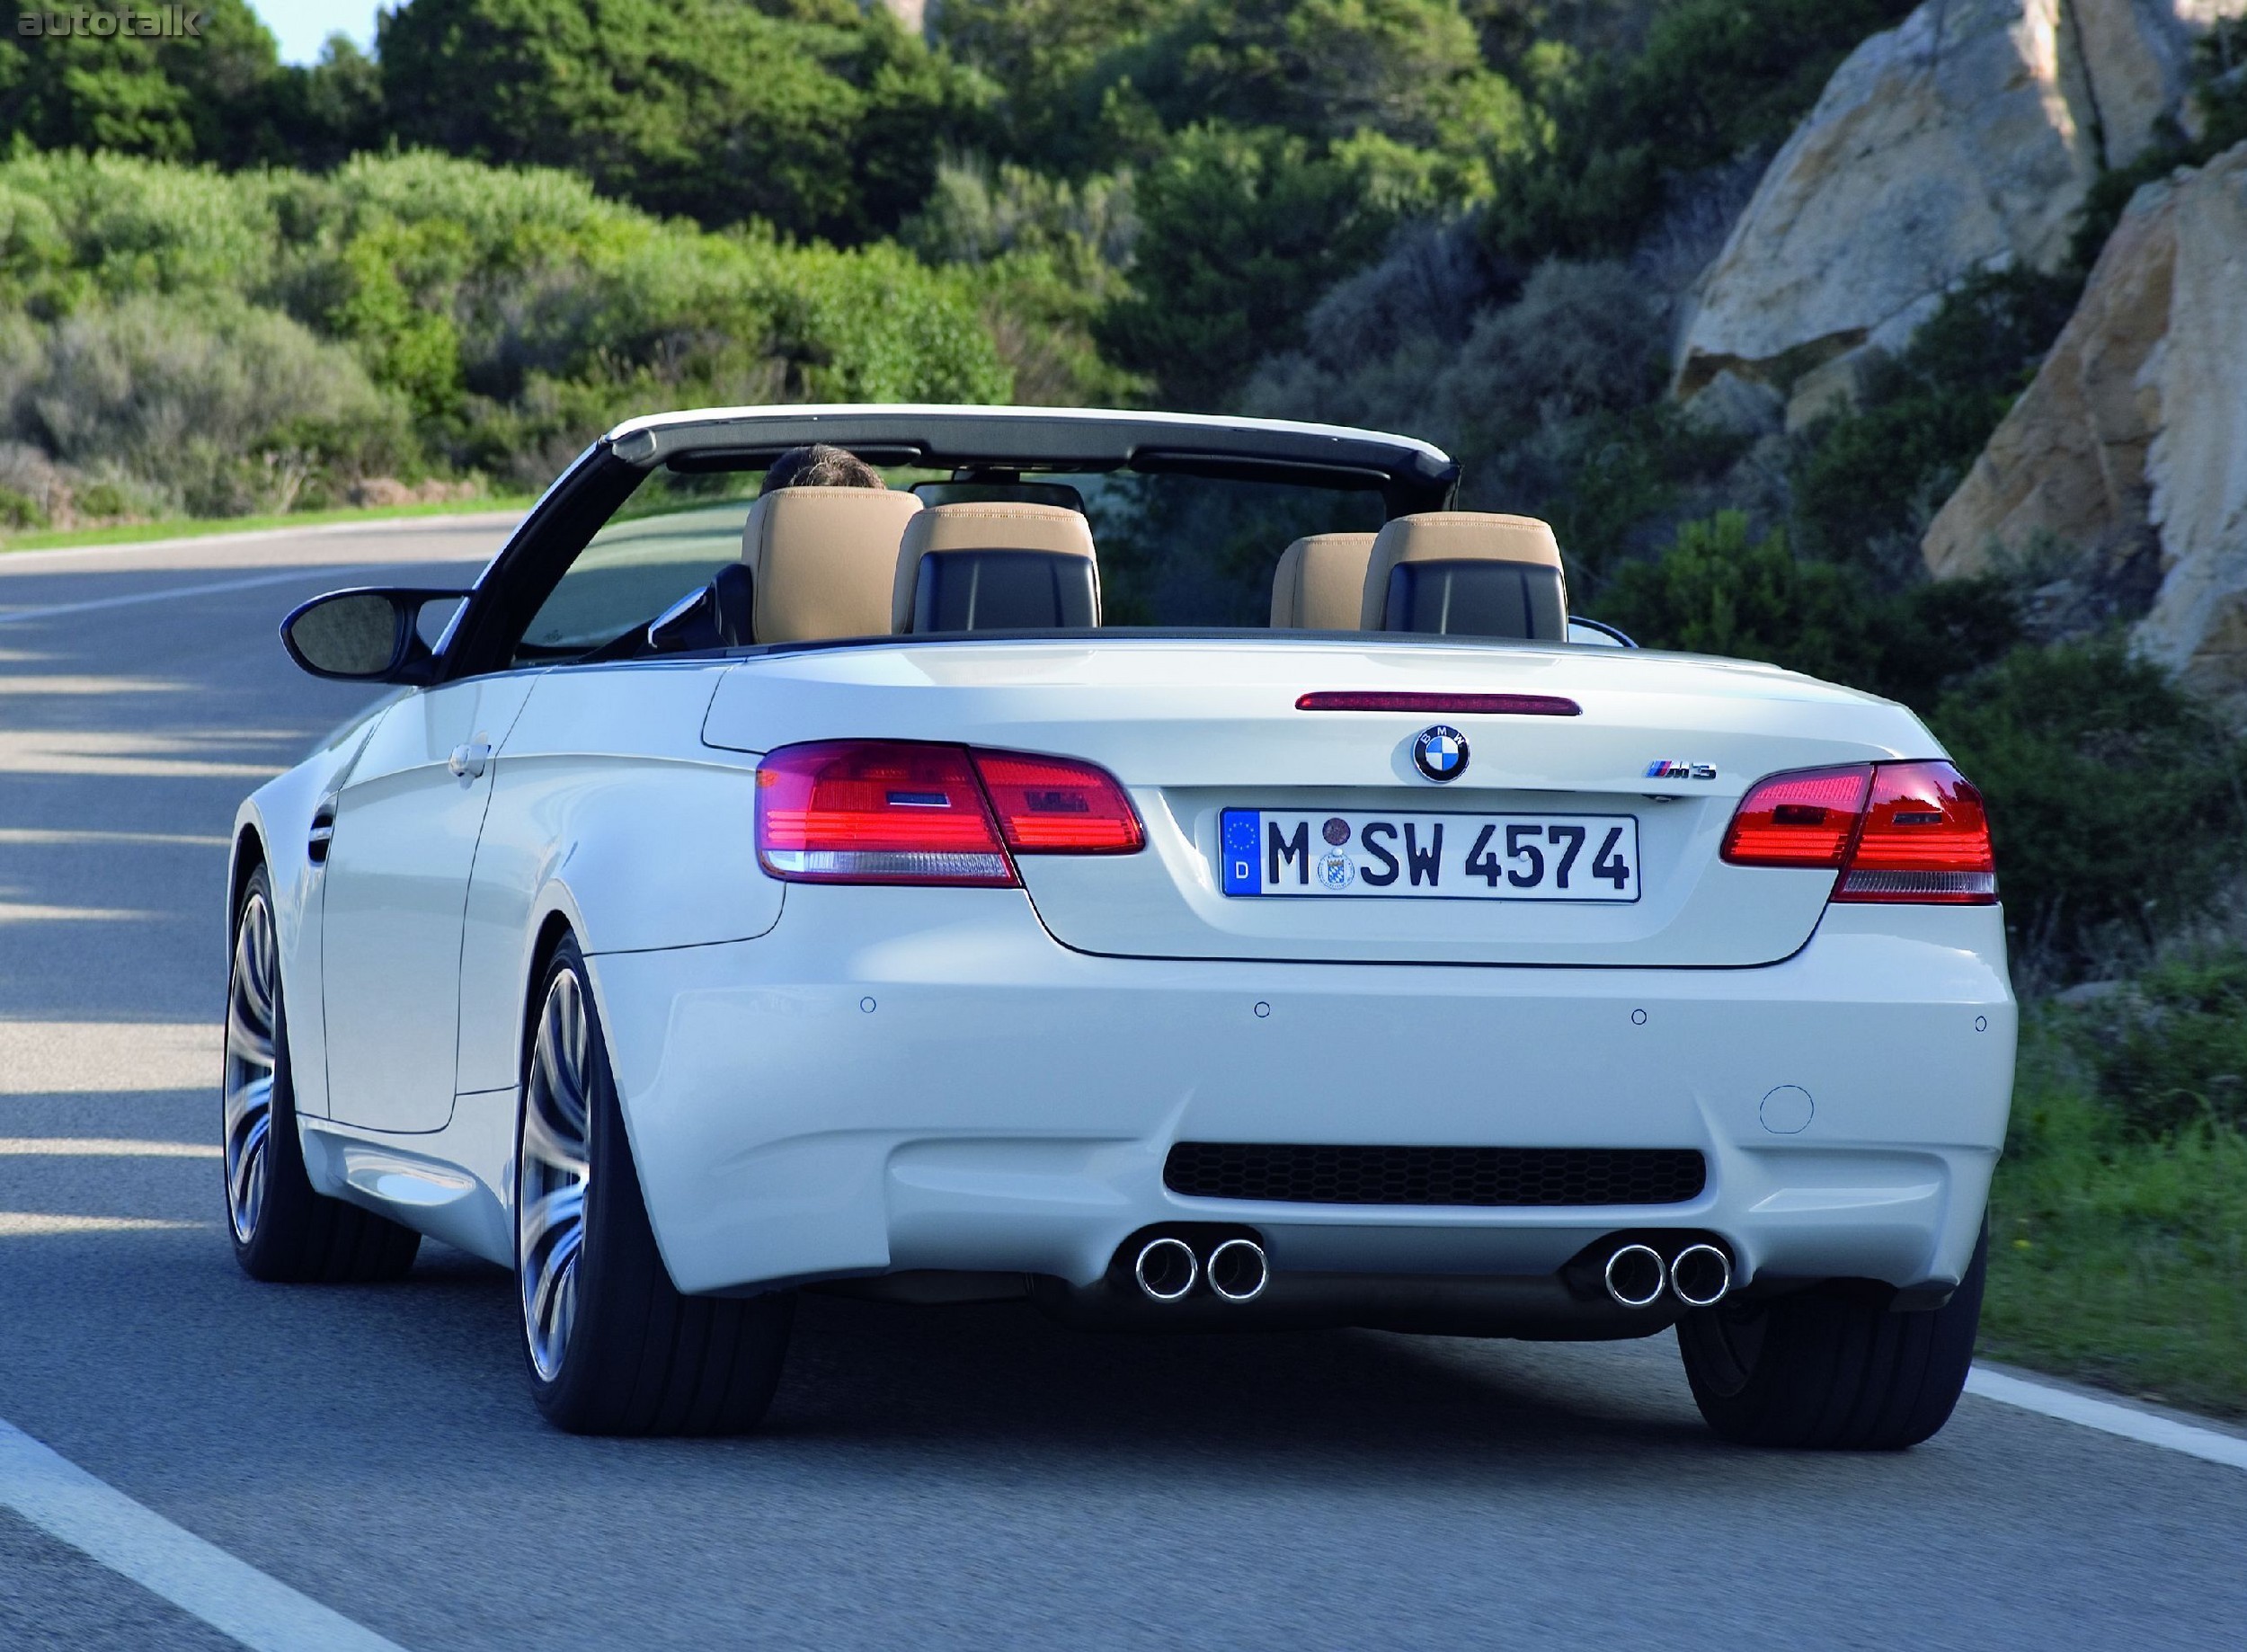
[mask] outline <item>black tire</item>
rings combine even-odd
[[[308,1180],[298,1127],[281,978],[271,940],[272,898],[269,874],[259,865],[245,881],[234,916],[226,1035],[226,1067],[222,1087],[222,1186],[235,1259],[249,1276],[264,1282],[344,1283],[393,1282],[410,1272],[421,1241],[420,1234],[363,1208],[317,1194]],[[271,1083],[261,1131],[255,1123],[254,1080],[262,1074],[261,1049],[270,1049]],[[253,1200],[246,1195],[250,1177],[260,1182]],[[253,928],[264,925],[263,946]]]
[[[1905,1449],[1925,1441],[1946,1425],[1963,1390],[1970,1366],[1984,1292],[1988,1242],[1986,1220],[1968,1271],[1946,1306],[1930,1311],[1894,1312],[1884,1304],[1827,1290],[1812,1290],[1762,1304],[1727,1305],[1687,1314],[1677,1328],[1679,1345],[1696,1403],[1712,1430],[1728,1442],[1759,1446],[1866,1451]]]
[[[795,1298],[789,1292],[732,1300],[683,1295],[673,1285],[653,1239],[582,956],[573,940],[564,937],[546,968],[533,1002],[519,1115],[516,1177],[519,1320],[535,1402],[548,1420],[566,1432],[596,1434],[716,1434],[746,1432],[761,1421],[777,1386],[790,1335]],[[572,1106],[563,1094],[562,1068],[544,1059],[548,1017],[582,1017],[582,1221],[572,1262],[548,1268],[543,1260],[564,1250],[560,1227],[534,1216],[541,1193],[573,1186],[563,1165]],[[560,1301],[561,1331],[532,1304]],[[549,1272],[556,1282],[549,1293],[538,1289]],[[556,1009],[557,1000],[574,999],[576,1010]]]

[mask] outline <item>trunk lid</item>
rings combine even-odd
[[[1831,873],[1727,866],[1718,852],[1735,804],[1754,780],[1782,768],[1943,754],[1916,717],[1895,704],[1758,664],[1646,652],[1452,642],[1448,640],[1106,637],[1097,640],[878,644],[774,654],[742,662],[719,685],[704,729],[708,744],[754,752],[804,740],[859,737],[949,741],[1099,762],[1124,784],[1148,828],[1148,848],[1135,857],[1022,857],[1019,868],[1040,919],[1064,946],[1097,954],[1168,958],[1632,967],[1758,965],[1790,956],[1814,931],[1834,884]],[[1221,856],[1226,811],[1266,812],[1314,817],[1628,816],[1637,823],[1637,899],[1626,901],[1243,896],[1225,893]],[[1305,692],[1354,691],[1559,696],[1582,706],[1576,715],[1297,710]],[[1438,723],[1464,735],[1470,758],[1457,779],[1436,785],[1414,767],[1415,738]],[[1682,767],[1673,777],[1649,777],[1656,763]]]

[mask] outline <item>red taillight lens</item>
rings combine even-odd
[[[1770,777],[1752,788],[1736,810],[1721,849],[1723,860],[1736,865],[1837,870],[1841,873],[1831,897],[1835,901],[1984,904],[1996,901],[1996,879],[1985,812],[1979,793],[1946,761],[1917,761],[1798,771]]]
[[[1062,759],[906,742],[833,741],[781,748],[768,754],[757,771],[755,831],[759,863],[768,874],[786,881],[1008,886],[1019,884],[1011,854],[1099,854],[1135,852],[1144,846],[1144,830],[1118,782],[1098,767]]]
[[[1738,805],[1721,849],[1723,860],[1745,866],[1840,869],[1859,823],[1872,776],[1870,764],[1800,771],[1770,777],[1754,786]]]
[[[840,740],[782,748],[768,754],[757,770],[756,839],[759,862],[768,873],[788,881],[929,884],[1008,886],[1017,882],[966,751],[959,746]]]
[[[1979,792],[1945,761],[1881,764],[1877,768],[1862,828],[1833,899],[1838,901],[1986,904],[1996,900],[1994,864],[1985,810]]]
[[[1137,852],[1145,843],[1141,824],[1118,782],[1100,768],[1057,758],[977,751],[972,754],[1008,848],[1017,854],[1115,854]]]

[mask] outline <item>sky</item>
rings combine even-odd
[[[251,4],[278,40],[282,62],[307,66],[317,60],[322,44],[329,35],[339,32],[351,36],[364,50],[372,49],[376,0],[251,0]]]

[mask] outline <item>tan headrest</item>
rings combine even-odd
[[[888,628],[900,635],[910,629],[921,562],[926,556],[955,551],[1023,550],[1079,557],[1097,564],[1088,522],[1082,513],[1064,507],[1022,502],[988,501],[940,505],[922,511],[905,525],[895,564]]]
[[[1423,513],[1390,520],[1376,536],[1361,589],[1360,628],[1381,630],[1390,572],[1400,563],[1492,561],[1563,568],[1560,554],[1550,527],[1541,520],[1501,514],[1452,511]]]
[[[909,493],[884,489],[807,486],[778,489],[757,500],[744,526],[742,556],[754,576],[754,635],[759,643],[798,642],[886,634],[898,543],[908,521],[922,510],[919,499]]]
[[[1297,539],[1284,551],[1274,573],[1270,623],[1273,629],[1350,630],[1359,628],[1365,573],[1376,537],[1372,533],[1327,533]]]

